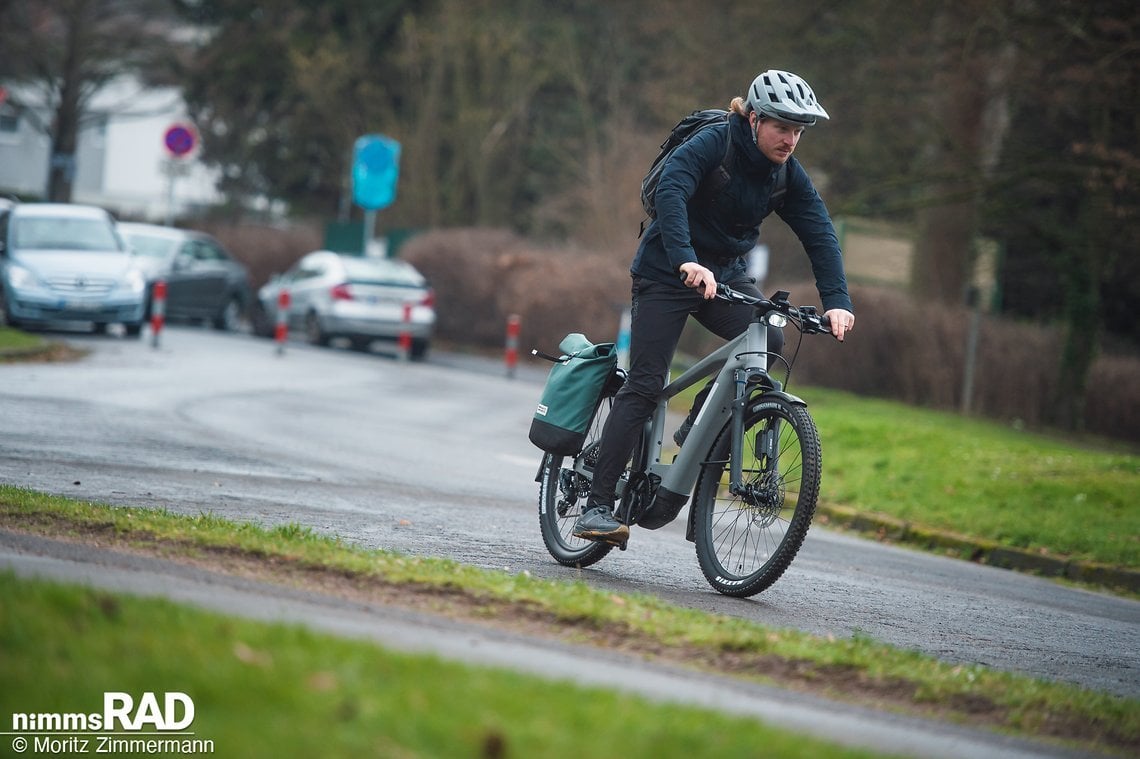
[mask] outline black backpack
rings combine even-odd
[[[641,200],[648,219],[656,219],[655,200],[657,188],[666,159],[681,145],[705,127],[726,122],[729,112],[719,109],[695,110],[676,124],[661,145],[659,154],[654,160],[642,182],[641,191]],[[717,192],[725,186],[731,177],[727,168],[733,148],[733,141],[729,135],[725,156],[720,166],[703,179],[696,193],[705,194]],[[776,184],[771,195],[770,208],[774,211],[782,206],[786,189],[787,163],[778,170]],[[641,227],[642,234],[647,224],[644,220]]]

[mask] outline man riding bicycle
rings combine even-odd
[[[630,369],[606,422],[587,506],[572,531],[576,537],[620,545],[628,541],[629,527],[613,518],[616,485],[644,424],[654,411],[688,315],[725,340],[741,335],[752,319],[752,308],[715,299],[717,281],[757,297],[761,295],[747,273],[745,257],[757,243],[761,221],[772,211],[772,197],[780,167],[787,163],[786,192],[778,214],[799,237],[811,262],[821,300],[833,334],[841,341],[855,321],[838,240],[828,211],[805,170],[792,155],[805,128],[829,117],[806,82],[795,74],[772,69],[761,74],[751,83],[747,98],[733,98],[727,122],[703,129],[676,149],[664,165],[656,190],[656,218],[646,229],[631,267],[632,287]],[[697,192],[703,179],[727,160],[728,183],[714,193]],[[770,350],[779,354],[783,344],[782,331],[768,326]],[[700,406],[700,396],[675,438],[680,445]]]

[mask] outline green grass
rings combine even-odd
[[[998,542],[1008,546],[1130,568],[1140,567],[1140,457],[1126,453],[1098,451],[987,421],[812,388],[802,393],[818,426],[824,446],[822,501],[890,515],[919,524]]]
[[[753,677],[775,672],[777,684],[825,691],[860,702],[889,693],[893,707],[919,711],[934,708],[949,719],[978,722],[978,712],[959,712],[956,705],[985,703],[985,718],[1003,729],[1033,735],[1061,735],[1103,745],[1140,747],[1140,701],[973,666],[950,665],[913,651],[897,650],[862,637],[834,640],[672,606],[652,596],[619,595],[578,582],[552,582],[521,574],[487,571],[446,560],[404,556],[347,545],[296,525],[266,529],[209,516],[187,517],[163,512],[76,502],[0,485],[0,524],[51,534],[96,535],[103,544],[128,544],[164,554],[187,554],[216,564],[228,556],[274,558],[267,566],[326,572],[366,587],[402,583],[432,590],[425,596],[439,599],[438,588],[461,594],[476,605],[475,615],[486,620],[509,618],[511,609],[526,609],[528,619],[586,644],[600,635],[610,645],[619,638],[629,650],[651,650],[664,659],[721,672],[728,656]],[[40,623],[41,609],[0,600],[0,619],[13,640],[1,639],[0,682],[21,684],[9,692],[22,694],[44,677],[45,695],[72,692],[68,684],[91,681],[96,692],[128,662],[155,687],[192,692],[178,685],[214,660],[229,670],[214,677],[235,689],[234,678],[261,676],[233,650],[267,652],[273,661],[295,661],[290,670],[271,679],[287,690],[259,693],[273,684],[258,679],[241,697],[273,705],[265,720],[283,720],[282,730],[310,706],[305,688],[319,672],[331,669],[334,682],[356,683],[349,667],[316,656],[325,647],[298,631],[271,633],[285,638],[255,638],[253,632],[221,637],[228,648],[201,656],[194,647],[204,631],[183,620],[184,611],[162,611],[174,621],[172,631],[151,621],[117,624],[115,615],[100,620],[94,594],[85,600],[59,601],[78,618]],[[539,703],[542,709],[531,717],[554,729],[593,723],[601,712],[576,712],[579,697],[557,697],[565,688],[539,696],[508,675],[482,673],[507,701],[502,713]],[[455,675],[408,675],[406,698],[449,715],[458,708],[416,681],[449,682]],[[463,718],[480,736],[516,727],[491,720],[501,704],[480,692],[468,701],[498,706]],[[638,717],[645,752],[671,745],[693,748],[689,738],[662,734],[647,727],[658,722]],[[384,710],[365,694],[320,697],[325,701],[343,703],[347,714],[373,716]],[[219,629],[247,629],[243,622],[207,622]],[[369,670],[362,689],[388,677]],[[16,644],[40,649],[34,657],[22,655]],[[388,733],[405,741],[404,726],[393,726]],[[277,654],[285,642],[302,650]],[[184,625],[194,631],[184,639],[177,631]],[[231,711],[228,700],[210,710]],[[553,740],[574,744],[570,733]],[[355,663],[363,653],[342,653]],[[521,726],[522,736],[540,728]]]
[[[812,387],[793,387],[791,391],[805,400],[820,432],[824,455],[820,503],[889,515],[922,526],[1038,553],[1133,569],[1140,567],[1140,456],[1125,451],[1124,445],[1107,443],[1100,449],[1047,435],[1018,430],[995,422]],[[686,411],[696,388],[671,402],[671,409]]]
[[[326,736],[321,749],[344,740],[347,754],[471,755],[500,740],[523,756],[532,753],[529,741],[538,732],[564,730],[549,743],[567,753],[580,744],[562,725],[595,724],[599,711],[579,711],[569,688],[520,683],[511,675],[467,670],[376,652],[373,647],[327,641],[299,630],[222,620],[159,604],[155,616],[175,621],[168,627],[148,617],[119,624],[125,613],[147,615],[152,605],[84,591],[38,590],[0,577],[0,681],[19,686],[0,689],[0,704],[33,692],[70,712],[83,707],[68,694],[123,690],[186,690],[171,682],[201,682],[203,725],[239,746],[236,755],[321,753],[299,738],[260,746],[265,733],[289,733],[311,710],[320,720],[297,733]],[[673,607],[649,596],[619,596],[578,583],[557,583],[435,560],[356,549],[295,524],[268,530],[218,519],[78,503],[0,485],[0,522],[46,532],[97,532],[146,547],[209,556],[217,552],[283,559],[288,565],[330,570],[375,582],[446,588],[494,604],[523,604],[564,629],[616,632],[655,650],[682,651],[690,664],[712,668],[723,653],[791,663],[825,682],[831,668],[857,672],[867,689],[901,681],[912,693],[910,707],[987,701],[1004,729],[1031,734],[1047,733],[1050,725],[1069,725],[1088,740],[1135,750],[1140,743],[1140,702],[975,667],[951,666],[913,652],[898,651],[861,638],[833,641]],[[1095,449],[989,422],[812,388],[792,388],[809,402],[824,444],[823,500],[1016,547],[1126,567],[1140,564],[1140,458],[1130,453]],[[614,741],[628,755],[718,751],[683,735],[646,727],[668,722],[706,724],[707,716],[643,718],[645,706],[637,703],[633,742]],[[436,727],[381,723],[374,733],[367,724],[398,701],[435,713],[464,715]],[[496,707],[468,712],[425,683],[468,683],[471,676],[486,682],[468,702]],[[250,744],[238,742],[250,710],[272,727]],[[412,673],[387,696],[368,690],[395,671]],[[22,334],[0,328],[0,351],[8,340]],[[513,707],[500,689],[524,694]],[[513,714],[521,725],[504,725],[497,714]],[[268,677],[260,652],[271,652]],[[124,671],[123,686],[105,686]],[[950,718],[970,719],[950,706]],[[38,703],[18,710],[49,710]]]
[[[869,757],[877,754],[847,750],[746,720],[696,709],[652,703],[637,697],[555,683],[508,672],[444,662],[428,656],[399,655],[369,644],[317,634],[300,627],[232,619],[157,600],[138,599],[41,582],[18,582],[0,573],[0,695],[0,711],[6,722],[13,713],[101,713],[105,691],[127,692],[137,700],[146,692],[182,691],[194,701],[194,738],[213,741],[215,755],[238,757],[471,757],[490,756],[736,757],[754,755],[759,745],[767,757]]]
[[[42,346],[46,343],[41,337],[12,328],[0,326],[0,355],[10,351],[21,352]]]

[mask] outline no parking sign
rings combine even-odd
[[[164,144],[168,152],[176,158],[181,158],[192,152],[197,143],[197,134],[195,129],[187,124],[174,124],[168,128],[164,134]]]

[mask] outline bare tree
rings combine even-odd
[[[928,175],[927,200],[918,213],[918,238],[911,283],[917,296],[956,305],[964,301],[970,281],[979,225],[978,207],[987,175],[995,168],[1008,128],[1008,85],[1015,55],[1002,5],[983,0],[943,3],[935,15],[932,34],[932,64],[929,135],[924,157]]]
[[[79,133],[89,115],[89,105],[95,93],[123,74],[152,74],[167,51],[169,8],[163,0],[41,0],[35,3],[0,2],[0,45],[5,51],[0,68],[0,77],[31,86],[40,92],[40,100],[52,110],[50,120],[35,123],[51,140],[50,168],[46,194],[49,200],[67,202],[71,198]]]

